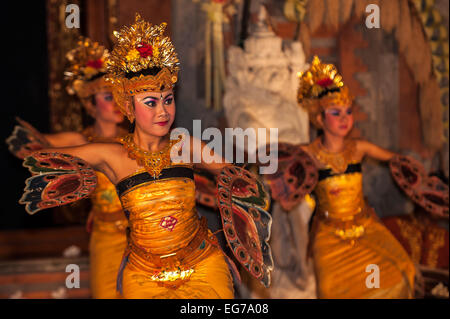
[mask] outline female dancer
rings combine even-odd
[[[16,127],[14,133],[7,141],[13,153],[22,158],[30,153],[30,148],[35,150],[44,146],[59,147],[82,145],[90,142],[109,141],[114,141],[117,136],[122,136],[127,133],[117,125],[123,121],[123,116],[114,103],[111,91],[111,85],[105,81],[107,50],[96,42],[94,42],[87,38],[81,38],[78,42],[76,47],[67,54],[69,65],[65,73],[66,78],[69,82],[68,88],[69,94],[76,94],[89,114],[95,121],[93,125],[88,127],[82,132],[65,132],[53,134],[40,134],[26,123],[22,123],[23,127]],[[116,287],[116,278],[123,252],[126,246],[126,238],[125,231],[127,222],[114,186],[105,175],[98,171],[96,173],[98,181],[97,186],[91,197],[93,206],[88,218],[87,227],[91,234],[89,246],[90,258],[90,276],[91,294],[93,298],[117,298]],[[40,139],[44,145],[27,145],[28,140],[35,141]],[[21,139],[25,130],[28,139]]]
[[[330,64],[324,64],[315,56],[310,69],[300,75],[299,104],[309,112],[311,122],[323,131],[322,135],[308,145],[301,146],[303,150],[309,154],[318,170],[318,182],[314,190],[318,203],[310,238],[310,247],[314,260],[319,298],[412,298],[413,294],[415,268],[405,250],[377,218],[374,212],[365,202],[362,187],[361,160],[367,156],[383,161],[390,161],[396,154],[363,140],[351,139],[348,135],[353,126],[352,99],[348,90],[334,66]]]
[[[166,24],[152,26],[136,15],[136,23],[115,33],[118,41],[108,60],[109,79],[113,84],[113,95],[120,109],[134,125],[134,132],[121,139],[119,143],[93,143],[76,147],[49,149],[37,154],[43,158],[58,152],[76,156],[86,161],[89,165],[105,174],[116,187],[125,213],[129,222],[128,244],[118,276],[118,287],[125,298],[233,298],[232,281],[224,255],[220,249],[215,238],[206,227],[205,219],[200,220],[195,209],[195,191],[192,168],[193,148],[188,146],[201,141],[183,137],[170,141],[170,128],[175,118],[175,108],[173,87],[177,80],[179,62],[170,38],[163,36]],[[258,241],[254,240],[252,248],[260,259],[254,261],[244,248],[239,254],[247,263],[252,273],[259,274],[266,269],[260,261],[265,257],[258,253]],[[202,143],[202,154],[209,153],[213,159],[212,163],[202,162],[195,166],[217,173],[227,166],[220,156],[211,153],[207,146]],[[188,156],[187,163],[171,160],[180,152]],[[248,184],[241,183],[233,189],[239,189],[239,194],[245,194]],[[252,214],[262,221],[266,215],[260,217],[258,210],[252,208]],[[265,195],[263,191],[252,187],[252,194]],[[32,201],[31,190],[28,197],[26,192],[22,202]],[[227,230],[235,235],[232,221]],[[222,183],[230,185],[230,179],[225,178]],[[260,201],[264,207],[269,204],[264,201]],[[227,216],[233,212],[230,208]],[[77,162],[84,167],[83,162]],[[222,197],[223,202],[229,202]],[[245,219],[245,214],[240,216]]]
[[[77,48],[68,53],[67,57],[70,63],[70,67],[65,73],[66,77],[71,83],[69,92],[75,92],[82,102],[89,115],[95,119],[94,125],[87,128],[81,133],[62,133],[58,135],[46,136],[52,146],[56,146],[57,140],[61,138],[66,139],[65,135],[74,136],[79,135],[85,141],[79,145],[89,142],[102,142],[115,141],[117,137],[123,136],[127,133],[117,125],[122,122],[124,117],[115,104],[112,94],[112,87],[105,79],[108,51],[97,43],[86,38],[79,41]],[[116,290],[116,279],[121,260],[126,244],[126,233],[127,221],[122,209],[121,204],[114,186],[102,172],[96,170],[97,186],[91,197],[93,206],[88,218],[87,227],[91,234],[89,246],[90,256],[90,281],[92,297],[97,299],[111,299],[120,297]],[[67,144],[63,146],[71,146]]]

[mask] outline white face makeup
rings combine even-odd
[[[349,133],[353,127],[354,120],[353,117],[353,107],[350,105],[332,105],[327,108],[323,113],[323,129],[327,131],[333,135],[345,137]]]
[[[162,92],[151,92],[141,93],[134,96],[134,104],[136,123],[142,130],[151,135],[160,136],[165,136],[169,131],[175,117],[175,106],[173,90]]]

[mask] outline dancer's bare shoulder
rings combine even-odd
[[[140,168],[136,161],[132,159],[128,156],[128,152],[122,144],[118,142],[109,142],[105,143],[92,143],[93,146],[97,147],[96,153],[100,154],[102,159],[102,163],[98,167],[101,171],[105,173],[113,184],[115,184],[124,178],[132,174]]]

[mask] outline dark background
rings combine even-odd
[[[2,100],[0,134],[0,159],[2,192],[1,196],[2,200],[0,211],[0,229],[15,229],[48,227],[53,225],[52,214],[50,210],[30,216],[18,202],[23,193],[26,178],[30,176],[28,170],[22,166],[22,161],[11,155],[5,142],[6,138],[12,133],[15,123],[16,115],[29,122],[41,132],[49,132],[48,83],[47,73],[48,67],[46,35],[46,10],[45,1],[8,1],[3,4],[3,12],[1,21],[2,39],[2,64],[4,68],[2,74]]]

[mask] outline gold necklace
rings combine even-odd
[[[155,152],[150,152],[143,150],[138,146],[134,142],[132,133],[125,136],[119,139],[119,142],[125,147],[128,152],[128,156],[132,159],[136,160],[139,166],[143,166],[148,173],[155,178],[159,177],[163,169],[167,167],[171,164],[170,153],[171,147],[179,140],[171,140],[166,147],[159,151]]]
[[[315,156],[318,160],[320,162],[326,166],[328,166],[336,173],[342,173],[346,171],[348,165],[352,160],[356,150],[356,144],[355,140],[351,139],[345,142],[343,151],[335,153],[329,151],[325,148],[321,142],[320,138],[317,138],[314,142],[310,144],[310,149]]]

